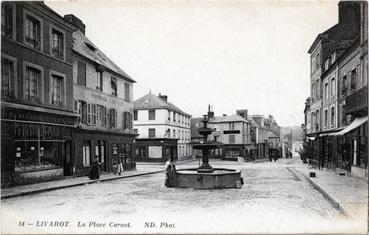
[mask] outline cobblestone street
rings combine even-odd
[[[303,232],[307,233],[328,232],[361,233],[365,231],[365,219],[352,221],[346,218],[337,210],[315,189],[301,176],[293,169],[301,166],[300,161],[296,159],[281,159],[277,162],[244,163],[212,161],[212,166],[242,169],[245,183],[241,189],[215,190],[200,190],[167,188],[163,186],[164,178],[163,173],[118,180],[53,191],[35,195],[9,199],[2,201],[2,211],[3,219],[3,225],[7,225],[4,233],[23,231],[38,233],[50,231],[62,233],[72,231],[100,233],[98,232],[126,233],[135,232],[188,233],[192,231],[212,233],[222,232],[227,233],[232,232],[267,233],[274,232],[287,233]],[[41,221],[70,221],[67,227],[44,228],[36,224],[41,225]],[[197,162],[177,167],[182,168],[197,164]],[[78,223],[86,223],[86,227],[78,227]],[[25,221],[25,227],[19,225],[20,221]],[[137,167],[149,167],[147,164]],[[155,168],[161,168],[156,164]]]

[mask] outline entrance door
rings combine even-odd
[[[72,174],[71,156],[71,141],[67,140],[64,145],[65,151],[64,149],[65,154],[64,161],[64,176],[71,176]]]
[[[95,146],[95,154],[98,158],[100,163],[101,163],[101,171],[105,172],[107,171],[106,162],[106,146],[104,141],[98,141]]]
[[[357,166],[357,139],[353,139],[353,166]]]

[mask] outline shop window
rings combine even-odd
[[[51,36],[51,52],[52,56],[59,59],[63,59],[64,57],[64,34],[61,32],[55,29],[52,29]]]
[[[51,142],[45,141],[41,143],[41,145],[38,144],[37,141],[28,141],[17,144],[15,151],[15,172],[23,172],[39,170],[48,169],[57,167],[61,167],[62,160],[61,159],[63,146],[64,146],[62,142]],[[30,134],[31,129],[28,128]],[[37,133],[37,129],[35,126],[36,131]]]
[[[82,62],[83,61],[78,61],[78,65],[77,80],[77,84],[79,85],[86,86],[86,63]]]
[[[35,68],[28,66],[26,67],[25,82],[25,99],[31,101],[38,102],[36,103],[41,103],[41,71]]]
[[[29,15],[26,15],[25,26],[25,44],[26,44],[32,48],[39,50],[41,50],[41,22],[37,19],[36,18]]]
[[[83,141],[82,153],[83,161],[83,166],[85,167],[89,167],[90,165],[90,142],[88,141]]]
[[[14,65],[13,61],[9,60],[5,58],[2,58],[1,61],[1,95],[4,97],[9,97],[13,96],[13,92],[12,83],[15,79],[14,74]]]

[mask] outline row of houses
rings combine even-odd
[[[210,156],[213,158],[217,158],[227,160],[233,160],[252,161],[256,159],[266,158],[270,155],[277,155],[281,154],[280,133],[280,128],[274,118],[270,114],[267,118],[263,115],[248,115],[248,109],[237,110],[235,114],[229,116],[225,114],[221,116],[215,116],[210,106],[206,117],[209,118],[208,127],[213,129],[212,134],[207,139],[220,143],[217,149],[214,149]],[[197,129],[203,127],[202,117],[191,118],[191,137],[192,143],[200,143],[203,141],[203,137],[198,133]],[[194,150],[194,155],[198,156],[202,154],[199,150]]]
[[[199,118],[194,118],[169,101],[166,95],[155,95],[150,92],[133,102],[133,79],[109,58],[85,35],[86,25],[74,15],[61,16],[42,2],[18,2],[2,2],[1,7],[2,18],[1,23],[1,173],[2,187],[6,186],[87,175],[94,160],[101,162],[101,171],[108,173],[113,171],[113,165],[122,158],[124,170],[136,169],[136,161],[165,161],[170,157],[174,160],[184,160],[195,156],[190,144],[198,141],[196,131],[200,126]],[[242,159],[250,160],[267,157],[279,148],[280,128],[272,116],[266,118],[262,115],[248,115],[246,110],[238,110],[236,115],[216,117],[209,109],[210,123],[215,133],[210,137],[221,143],[220,147],[211,155],[222,159]]]
[[[65,176],[75,176],[86,175],[95,157],[102,163],[101,168],[102,172],[109,172],[118,155],[125,156],[124,168],[129,169],[135,168],[133,149],[134,140],[137,135],[133,131],[132,123],[133,103],[133,85],[135,81],[106,56],[98,47],[85,36],[86,25],[74,15],[66,15],[62,17],[42,2],[2,2],[1,7],[2,18],[1,23],[1,131],[1,167],[2,185],[20,184],[61,178]]]
[[[305,133],[307,137],[306,142],[309,161],[321,168],[343,169],[362,177],[367,177],[367,165],[368,161],[367,150],[367,117],[368,71],[367,49],[368,33],[368,14],[367,1],[339,1],[338,6],[338,23],[316,37],[308,52],[311,58],[310,79],[310,95],[305,102]]]

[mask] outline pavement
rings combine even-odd
[[[51,181],[40,183],[25,185],[18,186],[6,188],[1,189],[1,200],[11,198],[45,192],[55,190],[79,186],[101,182],[109,181],[113,180],[140,176],[162,172],[164,171],[164,163],[155,163],[151,164],[136,162],[136,170],[131,170],[122,172],[121,175],[111,173],[105,174],[100,175],[100,179],[96,180],[89,180],[88,176],[76,177],[70,177],[60,180]],[[193,158],[188,160],[180,161],[176,162],[177,165],[181,165],[189,163],[194,162]]]
[[[367,216],[368,194],[368,184],[367,180],[347,175],[342,176],[332,171],[314,169],[305,164],[296,164],[288,168],[295,170],[301,174],[321,193],[332,203],[335,208],[339,210],[348,217],[354,218],[360,216]],[[163,172],[164,168],[163,164],[157,164],[137,163],[137,170],[125,171],[121,175],[107,174],[102,174],[99,180],[91,180],[87,177],[68,178],[61,180],[47,182],[1,189],[1,199],[5,199],[10,198],[28,195],[55,190],[60,189],[73,187],[107,181],[132,177],[135,177]],[[196,164],[198,160],[187,160],[185,161],[175,163],[178,165]],[[316,178],[309,177],[309,172],[316,172]],[[257,162],[263,162],[269,159],[265,159]],[[256,162],[251,162],[251,164],[258,163]]]
[[[342,176],[334,171],[326,170],[321,170],[309,167],[308,165],[304,164],[303,166],[299,167],[292,168],[300,173],[319,191],[332,203],[334,207],[342,212],[346,216],[353,219],[358,218],[366,218],[368,215],[368,183],[367,179],[360,178],[347,175]],[[315,172],[317,177],[309,177],[309,172]]]

